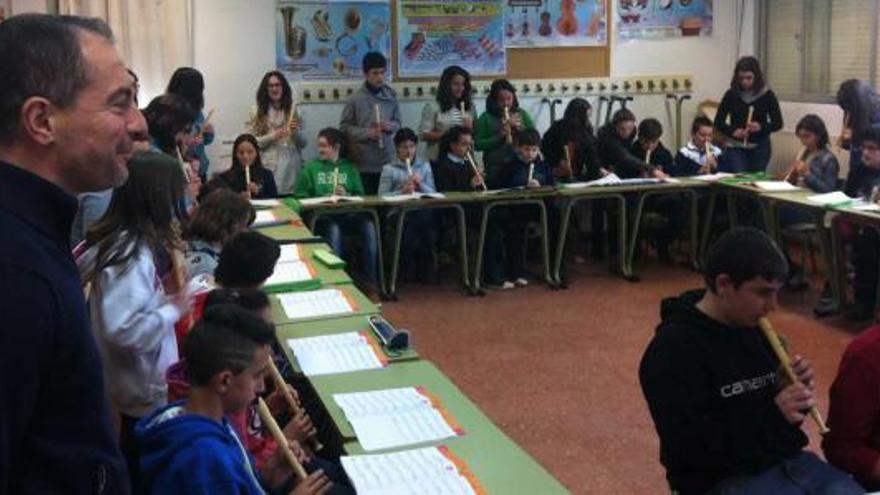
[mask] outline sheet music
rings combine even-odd
[[[813,203],[824,205],[829,205],[845,203],[856,200],[855,198],[851,198],[841,191],[836,191],[828,193],[814,195],[807,197],[807,200]]]
[[[365,370],[380,369],[384,366],[375,349],[368,341],[368,337],[358,332],[347,332],[347,333],[292,339],[288,339],[287,343],[293,352],[305,376],[312,376],[343,373]]]
[[[468,479],[460,472],[458,467],[437,447],[429,447],[384,454],[349,456],[341,456],[340,461],[358,495],[475,495],[475,491]]]
[[[786,181],[756,181],[755,186],[764,191],[772,192],[776,192],[795,191],[800,189]]]
[[[719,181],[723,179],[736,176],[732,173],[718,172],[716,173],[710,174],[696,175],[691,177],[692,179],[709,182],[714,182]]]
[[[313,280],[314,276],[308,264],[303,261],[290,261],[292,262],[277,263],[271,276],[266,280],[265,285],[269,286]]]
[[[307,292],[284,293],[277,296],[280,303],[288,319],[303,319],[324,316],[355,313],[356,309],[349,301],[340,289],[323,289]]]
[[[368,451],[379,450],[433,441],[456,436],[456,432],[447,422],[439,410],[435,408],[428,397],[420,393],[413,387],[342,394],[334,394],[334,400],[344,412],[347,419],[351,424],[362,447]]]
[[[364,197],[352,196],[340,196],[332,195],[330,196],[322,196],[310,198],[298,199],[297,201],[302,205],[306,206],[340,202],[360,202],[364,201]]]
[[[614,173],[610,173],[602,178],[586,182],[578,182],[565,184],[566,189],[567,188],[577,189],[581,188],[597,186],[616,185],[621,183],[621,179]]]
[[[867,202],[863,200],[856,200],[858,202],[848,207],[851,209],[859,211],[876,212],[880,212],[880,205],[875,203]]]
[[[418,195],[410,193],[411,194],[386,195],[382,196],[381,199],[386,202],[395,203],[408,201],[420,199]]]
[[[259,210],[261,211],[256,211],[256,215],[254,223],[256,225],[264,223],[268,223],[275,222],[276,218],[272,212],[264,210]]]
[[[280,206],[280,201],[276,199],[251,199],[250,202],[254,207],[271,208],[276,206]]]
[[[420,199],[441,199],[447,197],[442,193],[420,193],[416,192],[416,193],[393,195],[388,195],[382,196],[383,201],[394,203]]]
[[[280,247],[280,256],[277,262],[278,264],[282,263],[286,263],[299,261],[302,259],[301,256],[299,245],[295,244],[281,244]]]

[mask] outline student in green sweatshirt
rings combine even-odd
[[[317,143],[318,157],[305,165],[298,176],[294,191],[295,198],[308,198],[334,195],[341,196],[363,196],[364,190],[360,175],[348,158],[346,142],[344,134],[336,128],[329,127],[319,131]],[[355,232],[359,233],[363,240],[361,266],[356,266],[369,284],[374,285],[378,277],[378,241],[375,228],[370,219],[362,214],[353,213],[342,215],[324,216],[317,222],[316,231],[324,236],[337,254],[350,261],[353,253],[343,253],[343,235],[351,235]]]

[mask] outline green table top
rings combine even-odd
[[[286,220],[290,222],[283,225],[276,225],[268,227],[253,227],[259,232],[272,238],[277,240],[288,239],[301,239],[313,237],[313,235],[302,220],[299,214],[284,205],[275,207],[270,210],[277,220]]]
[[[461,459],[476,476],[488,494],[539,494],[568,493],[566,489],[497,427],[446,377],[431,363],[421,360],[394,364],[386,369],[312,378],[312,383],[342,435],[347,441],[343,447],[348,454],[365,454],[355,438],[353,430],[332,397],[334,393],[354,392],[413,386],[422,386],[431,394],[438,399],[464,431],[465,435],[419,445],[447,445],[453,453]],[[414,445],[399,450],[418,447]]]
[[[305,322],[280,325],[276,327],[276,334],[288,360],[297,372],[302,371],[291,349],[286,344],[286,340],[292,338],[300,338],[343,333],[354,331],[366,333],[383,351],[390,363],[417,360],[419,356],[416,351],[411,348],[403,351],[389,351],[382,347],[367,321],[367,316],[348,316],[344,317],[330,318]]]
[[[333,315],[295,320],[288,318],[282,307],[278,297],[283,294],[271,294],[270,299],[272,310],[272,317],[274,322],[278,326],[294,323],[299,323],[322,320],[332,318],[337,318],[343,316],[363,316],[381,313],[379,307],[371,301],[353,285],[326,285],[321,289],[332,288],[342,290],[356,306],[356,312],[345,315]]]

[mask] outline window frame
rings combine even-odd
[[[803,11],[801,22],[801,35],[799,51],[800,61],[800,71],[799,78],[802,89],[796,93],[781,92],[774,89],[779,100],[792,102],[833,104],[837,101],[833,94],[820,93],[805,91],[804,87],[807,80],[807,43],[804,36],[807,31],[807,20],[812,4],[815,0],[803,0],[806,5]],[[768,73],[766,66],[773,61],[768,59],[768,41],[769,31],[768,27],[769,7],[770,0],[757,0],[756,19],[757,29],[756,33],[758,52],[766,77]],[[872,21],[869,43],[870,52],[868,80],[872,86],[878,86],[877,80],[878,40],[878,29],[880,13],[880,0],[871,0],[871,11]],[[830,78],[831,42],[830,15],[827,19],[829,38],[822,44],[824,48],[823,61],[824,66],[823,77],[826,81]],[[833,11],[833,0],[827,0],[829,4],[829,12]],[[772,88],[772,81],[767,80],[767,84]],[[831,93],[835,92],[835,88],[829,88]]]

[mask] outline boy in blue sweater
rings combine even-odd
[[[258,472],[226,416],[243,410],[263,391],[268,361],[271,355],[270,345],[275,337],[272,326],[253,313],[230,304],[223,304],[209,309],[187,337],[184,350],[191,387],[188,399],[158,409],[138,423],[135,432],[141,446],[142,472],[152,494],[255,494],[274,493],[285,488],[293,475],[279,448]],[[332,485],[322,470],[314,472],[291,493],[297,495],[327,494]],[[303,464],[308,462],[307,456],[294,441],[290,446]]]

